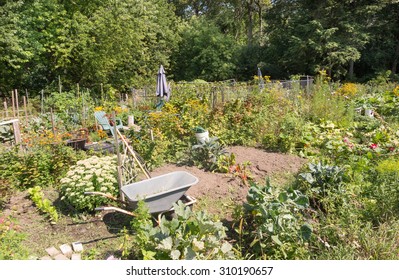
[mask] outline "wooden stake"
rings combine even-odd
[[[18,96],[18,92],[16,88],[15,91],[15,98],[16,108],[17,114],[17,118],[20,119],[19,110],[19,106],[18,102],[19,104]]]
[[[58,80],[59,84],[58,82],[59,88],[59,93],[62,93],[62,87],[61,82],[60,75],[58,76]]]
[[[4,108],[6,116],[7,119],[8,117],[8,112],[7,101],[4,101]]]
[[[115,111],[113,111],[112,116],[114,122],[114,126],[112,127],[111,125],[111,130],[114,129],[114,133],[115,147],[117,154],[117,179],[120,192],[120,199],[125,202],[125,198],[123,193],[121,189],[123,187],[122,180],[122,169],[121,171],[122,164],[121,155],[120,155],[118,139],[118,130],[116,126],[116,118]]]
[[[21,136],[19,126],[19,120],[13,121],[13,125],[14,137],[16,144],[22,143],[21,142]]]
[[[24,110],[25,114],[25,125],[27,128],[28,122],[28,117],[27,108],[27,104],[26,99],[27,99],[24,95],[23,97]]]
[[[54,120],[53,111],[51,107],[50,110],[51,117],[52,131],[55,138],[56,135],[55,127],[54,123]]]
[[[10,92],[12,93],[12,105],[13,117],[14,119],[16,115],[15,114],[15,106],[14,95],[14,91]]]

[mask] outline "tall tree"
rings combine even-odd
[[[213,81],[230,79],[234,77],[235,63],[235,57],[236,45],[233,37],[221,33],[219,28],[213,22],[200,18],[193,17],[183,29],[181,35],[182,39],[179,45],[179,50],[173,55],[173,70],[176,80],[183,80],[190,81],[196,79],[203,79],[207,81]]]
[[[275,61],[283,66],[287,72],[300,71],[304,73],[314,73],[322,69],[327,70],[334,78],[343,78],[352,64],[360,59],[362,50],[370,39],[369,28],[375,21],[376,10],[380,5],[380,1],[364,0],[355,1],[349,0],[338,1],[334,0],[326,1],[304,0],[293,1],[287,0],[275,0],[269,16],[271,28],[270,37],[275,51],[281,55]]]

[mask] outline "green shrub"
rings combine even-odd
[[[226,229],[220,221],[215,221],[205,212],[194,212],[180,201],[174,204],[174,209],[175,217],[169,221],[163,216],[158,226],[154,227],[144,203],[140,201],[138,207],[135,212],[137,217],[132,221],[132,228],[135,232],[133,239],[133,257],[147,260],[151,259],[176,260],[180,259],[193,260],[234,259],[233,248],[226,240]]]
[[[303,185],[303,189],[311,198],[312,206],[318,210],[329,213],[333,211],[338,211],[338,208],[342,203],[345,196],[344,181],[344,169],[340,167],[325,164],[319,161],[317,164],[311,163],[308,166],[309,170],[299,174],[299,179]]]
[[[11,217],[6,217],[1,215],[3,213],[0,213],[0,256],[0,260],[22,260],[28,258],[28,253],[26,249],[22,246],[22,242],[26,236],[18,231],[18,227],[15,222]]]
[[[299,191],[291,189],[284,191],[279,191],[271,186],[268,179],[265,185],[252,184],[248,192],[247,201],[244,205],[244,211],[243,215],[240,219],[240,225],[237,231],[239,236],[242,255],[249,255],[257,259],[296,259],[307,258],[307,245],[312,235],[312,226],[307,222],[303,215],[309,204],[308,198]]]
[[[59,145],[50,145],[36,146],[24,151],[21,150],[17,147],[8,151],[4,151],[0,159],[0,166],[3,171],[0,175],[0,178],[8,181],[11,185],[20,189],[27,189],[38,185],[46,187],[57,183],[66,173],[70,165],[74,163],[85,156],[84,151],[78,152],[65,145],[57,144]]]
[[[51,201],[46,198],[44,198],[41,187],[37,186],[32,188],[28,189],[28,192],[30,195],[31,200],[35,203],[36,207],[49,218],[51,222],[56,223],[58,222],[58,218],[59,218],[56,208],[51,204]]]
[[[65,178],[61,179],[61,200],[65,200],[77,210],[80,211],[92,211],[97,207],[104,203],[109,203],[106,198],[98,195],[94,196],[86,195],[85,192],[100,192],[109,194],[113,196],[118,196],[119,191],[117,182],[116,155],[101,157],[93,156],[87,159],[79,161],[69,169]]]
[[[370,174],[367,179],[370,183],[365,185],[363,194],[366,198],[365,203],[365,215],[375,222],[383,222],[392,217],[399,217],[399,159],[391,158],[379,162],[376,167],[374,172]]]
[[[218,138],[214,137],[203,143],[197,144],[192,146],[191,151],[190,157],[193,163],[200,168],[204,168],[205,170],[212,171],[218,171],[219,165],[218,165],[227,155],[227,151],[224,145],[219,142]]]

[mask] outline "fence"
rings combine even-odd
[[[309,76],[304,76],[297,80],[272,81],[267,83],[260,83],[252,82],[248,83],[231,80],[216,82],[177,82],[171,84],[172,95],[171,99],[188,98],[197,98],[209,100],[211,108],[229,101],[239,99],[243,99],[254,93],[263,93],[267,94],[273,88],[284,91],[288,97],[297,90],[301,90],[308,94],[312,92],[313,77]],[[27,93],[21,97],[17,90],[13,90],[10,97],[3,100],[3,107],[0,111],[0,120],[18,119],[20,123],[27,125],[29,118],[40,113],[49,113],[52,109],[45,104],[46,96],[42,90],[38,100],[35,99],[36,109],[33,108],[33,104],[30,104]],[[138,89],[131,88],[130,93],[125,93],[120,95],[120,106],[142,109],[146,107],[149,109],[153,108],[157,101],[155,84]],[[71,109],[61,113],[71,115],[71,119],[76,115],[82,115],[79,119],[83,121],[89,117],[88,104],[85,105],[82,97],[82,104],[74,104],[80,108],[75,110]],[[36,104],[40,101],[40,105]]]

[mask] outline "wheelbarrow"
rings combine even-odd
[[[187,206],[194,204],[197,201],[192,197],[185,194],[190,187],[198,183],[198,178],[185,171],[177,171],[169,173],[126,185],[120,188],[126,199],[126,200],[122,202],[116,198],[100,192],[87,192],[84,194],[95,195],[101,195],[106,197],[123,203],[127,210],[116,207],[99,207],[94,210],[113,210],[134,216],[134,214],[129,211],[136,209],[139,200],[144,200],[149,210],[149,214],[157,214],[161,215],[166,212],[173,211],[173,204],[180,200]]]

